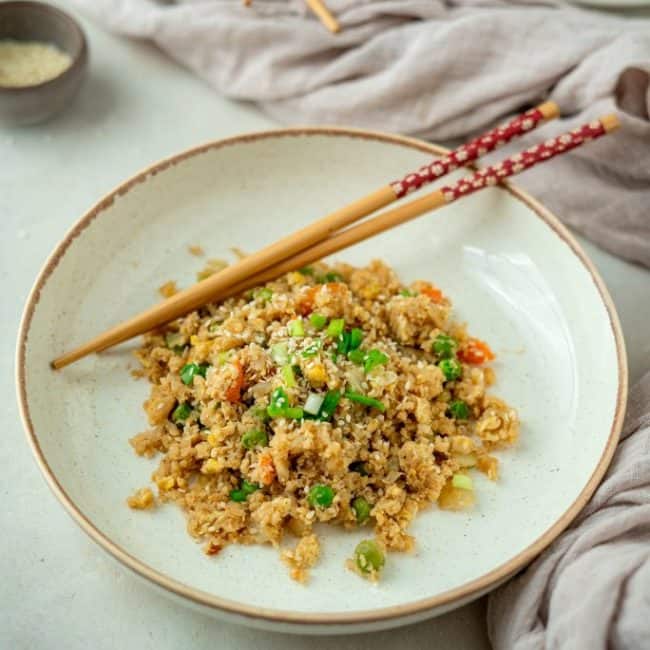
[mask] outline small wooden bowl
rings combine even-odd
[[[82,30],[78,23],[66,13],[52,6],[39,2],[23,1],[0,2],[0,40],[11,39],[22,41],[37,41],[52,44],[69,54],[72,60],[71,65],[54,78],[34,85],[15,87],[0,86],[0,126],[9,126],[33,124],[46,120],[64,108],[78,90],[87,67],[88,51],[86,40]]]

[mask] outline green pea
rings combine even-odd
[[[258,490],[261,487],[255,483],[251,483],[244,479],[241,485],[241,489],[244,494],[249,495]]]
[[[435,339],[432,345],[432,351],[441,359],[447,359],[455,357],[458,348],[458,344],[456,340],[449,336],[444,334],[440,334]]]
[[[183,366],[180,372],[180,376],[184,384],[188,385],[192,384],[195,376],[199,375],[205,378],[209,364],[202,364],[190,363]]]
[[[365,498],[361,497],[356,497],[352,502],[352,509],[354,510],[357,522],[357,523],[362,524],[368,520],[370,516],[371,506]]]
[[[235,489],[230,492],[229,496],[231,501],[238,502],[245,502],[247,498],[247,495],[240,489]]]
[[[356,546],[354,554],[357,567],[364,573],[378,572],[382,569],[385,563],[385,558],[383,552],[374,540],[363,540]]]
[[[261,488],[259,485],[242,480],[240,488],[232,490],[229,495],[230,499],[236,502],[245,502],[248,496]]]
[[[172,421],[176,423],[184,421],[189,417],[192,412],[192,409],[190,405],[186,403],[183,403],[178,405],[175,409],[172,414]]]
[[[469,419],[470,413],[469,407],[464,401],[460,400],[455,400],[450,403],[449,408],[449,412],[455,419],[464,420]]]
[[[438,364],[438,366],[442,371],[446,381],[451,381],[459,379],[462,375],[462,366],[460,362],[456,359],[442,359]]]
[[[262,447],[268,445],[268,436],[266,432],[259,430],[250,430],[243,434],[241,441],[243,446],[247,449],[252,449],[258,446]]]
[[[308,496],[308,501],[311,506],[315,507],[317,506],[325,508],[329,507],[332,504],[334,496],[334,490],[329,486],[320,484],[316,484],[310,490]]]

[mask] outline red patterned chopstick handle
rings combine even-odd
[[[401,179],[390,184],[398,199],[428,183],[433,181],[455,170],[504,145],[514,138],[534,129],[542,122],[558,114],[557,106],[549,102],[539,107],[534,108],[518,116],[508,123],[500,126],[474,139],[439,159],[433,161]]]
[[[575,148],[585,143],[602,136],[610,130],[619,126],[615,116],[609,116],[601,121],[594,121],[588,124],[529,148],[506,159],[492,166],[479,170],[473,175],[462,179],[452,185],[440,188],[445,200],[448,204],[461,197],[469,194],[486,186],[495,185],[505,178],[515,175],[539,163],[549,160],[555,156]]]

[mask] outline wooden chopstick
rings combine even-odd
[[[275,265],[322,241],[334,233],[399,199],[455,169],[471,162],[515,138],[532,130],[542,123],[559,115],[559,108],[554,102],[546,102],[514,118],[510,122],[484,134],[444,156],[397,180],[285,237],[151,308],[95,337],[84,344],[54,360],[51,365],[54,369],[59,369],[93,352],[100,351],[143,333],[222,296],[224,292]]]
[[[516,175],[529,168],[604,135],[618,128],[620,120],[612,113],[581,127],[528,149],[492,166],[479,170],[471,176],[461,179],[452,185],[443,187],[422,197],[390,210],[336,234],[296,255],[231,288],[215,299],[222,300],[274,279],[288,272],[299,269],[307,265],[419,216],[437,209],[467,195],[489,186],[495,185],[505,178]]]
[[[340,25],[336,19],[322,0],[306,0],[306,3],[312,11],[329,31],[333,33],[337,33],[341,30]]]

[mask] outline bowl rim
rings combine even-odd
[[[212,141],[162,159],[132,176],[107,194],[92,207],[71,227],[43,265],[28,296],[19,328],[16,352],[16,383],[19,411],[28,441],[39,467],[52,491],[74,520],[91,539],[126,567],[142,578],[175,595],[199,605],[253,622],[306,626],[336,625],[344,628],[388,621],[415,617],[426,618],[427,613],[436,608],[458,606],[480,596],[504,581],[535,558],[563,531],[568,527],[593,494],[609,466],[619,439],[625,413],[628,388],[627,362],[624,342],[618,314],[605,285],[593,264],[570,232],[550,211],[524,191],[507,182],[502,182],[503,189],[526,205],[537,217],[547,224],[570,249],[590,274],[606,309],[616,346],[618,377],[616,407],[608,438],[598,463],[580,493],[557,520],[531,544],[502,564],[488,572],[455,588],[436,595],[398,605],[354,612],[318,613],[297,612],[251,606],[214,595],[178,581],[154,569],[126,551],[98,529],[81,511],[60,483],[49,465],[41,448],[30,415],[26,384],[26,351],[31,322],[43,288],[74,240],[120,196],[157,173],[207,151],[273,138],[312,136],[330,136],[363,139],[406,147],[434,155],[443,155],[449,151],[443,147],[410,137],[360,129],[330,126],[315,126],[264,130]]]
[[[59,16],[80,39],[80,46],[78,52],[71,59],[71,64],[54,77],[45,80],[39,83],[22,86],[7,86],[0,84],[0,94],[17,94],[35,91],[56,84],[66,77],[76,74],[76,71],[86,64],[88,57],[88,46],[84,31],[79,23],[69,14],[56,6],[33,0],[12,0],[0,3],[0,11],[13,7],[23,8],[30,11],[35,10]]]

